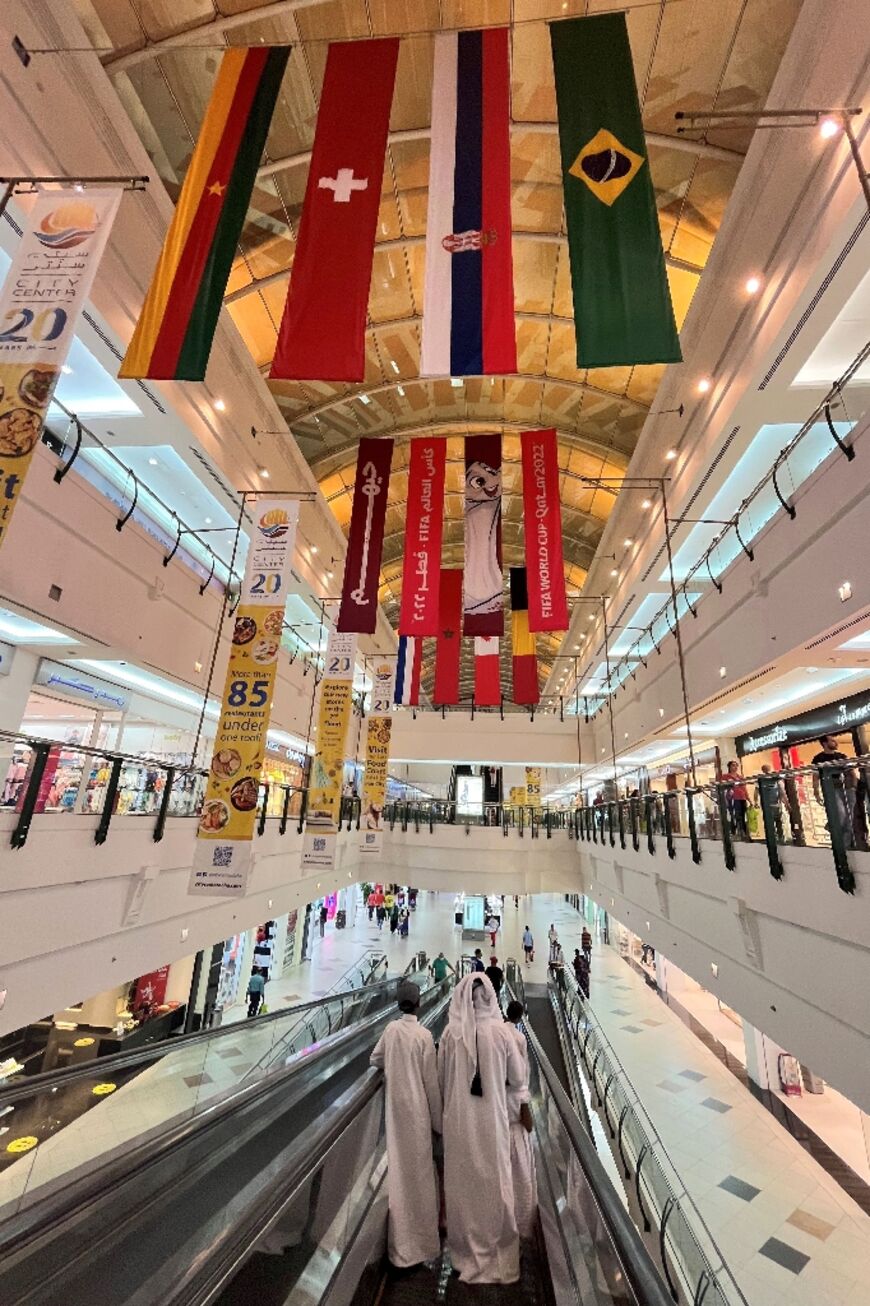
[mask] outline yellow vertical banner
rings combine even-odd
[[[328,642],[318,712],[317,751],[313,760],[309,791],[302,859],[303,867],[313,869],[331,869],[335,862],[347,734],[352,708],[352,689],[358,634],[332,630]]]
[[[376,662],[373,672],[370,707],[367,722],[365,769],[363,781],[361,824],[362,834],[359,850],[363,853],[380,853],[382,848],[383,814],[386,794],[395,681],[395,662]]]
[[[262,499],[255,504],[245,573],[234,623],[221,712],[199,826],[189,891],[197,896],[239,896],[246,892],[265,748],[284,620],[287,589],[295,543],[299,506],[296,500]]]
[[[541,805],[541,767],[525,767],[526,783],[526,803],[531,806],[538,807]]]
[[[0,296],[0,547],[5,540],[9,524],[42,431],[46,413],[74,336],[78,315],[84,307],[120,201],[121,187],[72,194],[62,191],[39,190]]]

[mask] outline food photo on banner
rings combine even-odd
[[[382,849],[383,813],[386,792],[392,722],[391,716],[394,691],[395,665],[393,661],[376,662],[372,675],[371,705],[367,721],[365,764],[362,793],[362,810],[360,852],[365,853],[379,853]]]
[[[320,686],[317,738],[318,746],[312,765],[302,860],[305,868],[331,869],[335,863],[347,735],[352,709],[352,692],[357,643],[357,634],[332,630],[328,640],[323,679]]]
[[[5,325],[0,337],[0,547],[3,543],[44,425],[46,413],[74,337],[78,316],[87,299],[119,205],[122,188],[108,188],[74,192],[39,189],[0,295],[0,319]]]
[[[337,631],[373,634],[376,629],[380,572],[393,446],[392,438],[364,438],[359,441],[354,493],[349,531],[341,602],[337,624]]]
[[[403,571],[399,628],[399,634],[415,636],[434,636],[438,634],[440,574],[444,513],[444,496],[446,465],[446,439],[417,438],[411,441],[409,461]]]
[[[465,527],[465,561],[463,585],[463,633],[468,636],[500,636],[504,630],[501,519],[502,500],[501,436],[497,433],[465,437],[464,523]]]
[[[251,850],[281,638],[299,513],[298,501],[264,498],[255,503],[248,555],[233,631],[221,711],[199,825],[189,891],[197,896],[233,896],[245,894],[251,860]]]

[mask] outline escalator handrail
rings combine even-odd
[[[13,1214],[0,1224],[0,1260],[11,1251],[21,1250],[28,1237],[39,1237],[45,1228],[72,1217],[97,1200],[108,1197],[111,1190],[127,1183],[167,1156],[186,1146],[197,1136],[204,1136],[232,1114],[251,1106],[262,1115],[264,1090],[272,1097],[283,1092],[290,1080],[338,1052],[376,1026],[387,1015],[392,1017],[394,1012],[383,1009],[322,1042],[302,1056],[293,1056],[290,1064],[270,1075],[267,1082],[260,1080],[244,1085],[194,1116],[185,1118],[157,1136],[127,1147],[125,1151]]]
[[[624,1273],[639,1306],[673,1306],[672,1300],[629,1214],[620,1200],[590,1138],[584,1131],[582,1124],[533,1030],[525,1024],[526,1035],[550,1094],[583,1172]]]
[[[397,982],[397,976],[353,989],[333,993],[257,1017],[255,1024],[240,1021],[210,1029],[172,1037],[133,1049],[114,1053],[69,1067],[61,1067],[24,1078],[0,1090],[0,1107],[53,1088],[67,1085],[98,1074],[103,1077],[139,1064],[154,1061],[177,1050],[201,1045],[231,1034],[244,1037],[244,1031],[254,1029],[261,1030],[266,1024],[339,1001],[357,1000]]]

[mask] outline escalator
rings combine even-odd
[[[524,1249],[520,1284],[467,1287],[451,1276],[449,1258],[415,1275],[393,1278],[385,1267],[387,1205],[382,1074],[369,1068],[370,1049],[396,1011],[391,1002],[253,1079],[167,1126],[151,1124],[155,1113],[143,1112],[137,1135],[99,1164],[71,1172],[0,1225],[0,1301],[11,1306],[83,1306],[99,1300],[113,1306],[274,1306],[426,1306],[427,1302],[576,1306],[667,1306],[671,1299],[605,1173],[589,1138],[532,1027],[528,1030],[540,1217],[536,1238]],[[437,1039],[448,1015],[450,980],[423,989],[420,1016]],[[153,1082],[152,1097],[172,1092],[171,1074]]]

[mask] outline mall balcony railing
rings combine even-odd
[[[469,811],[454,800],[440,799],[406,799],[386,802],[383,813],[383,825],[392,831],[398,826],[401,832],[433,833],[436,825],[448,825],[464,828],[468,835],[473,828],[501,829],[505,838],[514,831],[522,838],[527,832],[531,838],[552,837],[555,831],[562,830],[574,838],[575,828],[572,810],[548,805],[500,803],[481,803],[479,811]]]
[[[703,842],[719,844],[727,867],[731,872],[737,868],[738,848],[747,843],[764,842],[771,876],[779,881],[785,873],[779,850],[784,846],[830,848],[839,888],[853,894],[857,885],[850,857],[870,851],[870,756],[864,755],[841,763],[822,763],[705,784],[615,799],[576,808],[570,813],[576,837],[583,842],[656,855],[663,841],[668,858],[677,858],[677,839],[688,840],[694,863],[701,864]],[[734,797],[742,785],[748,797]]]

